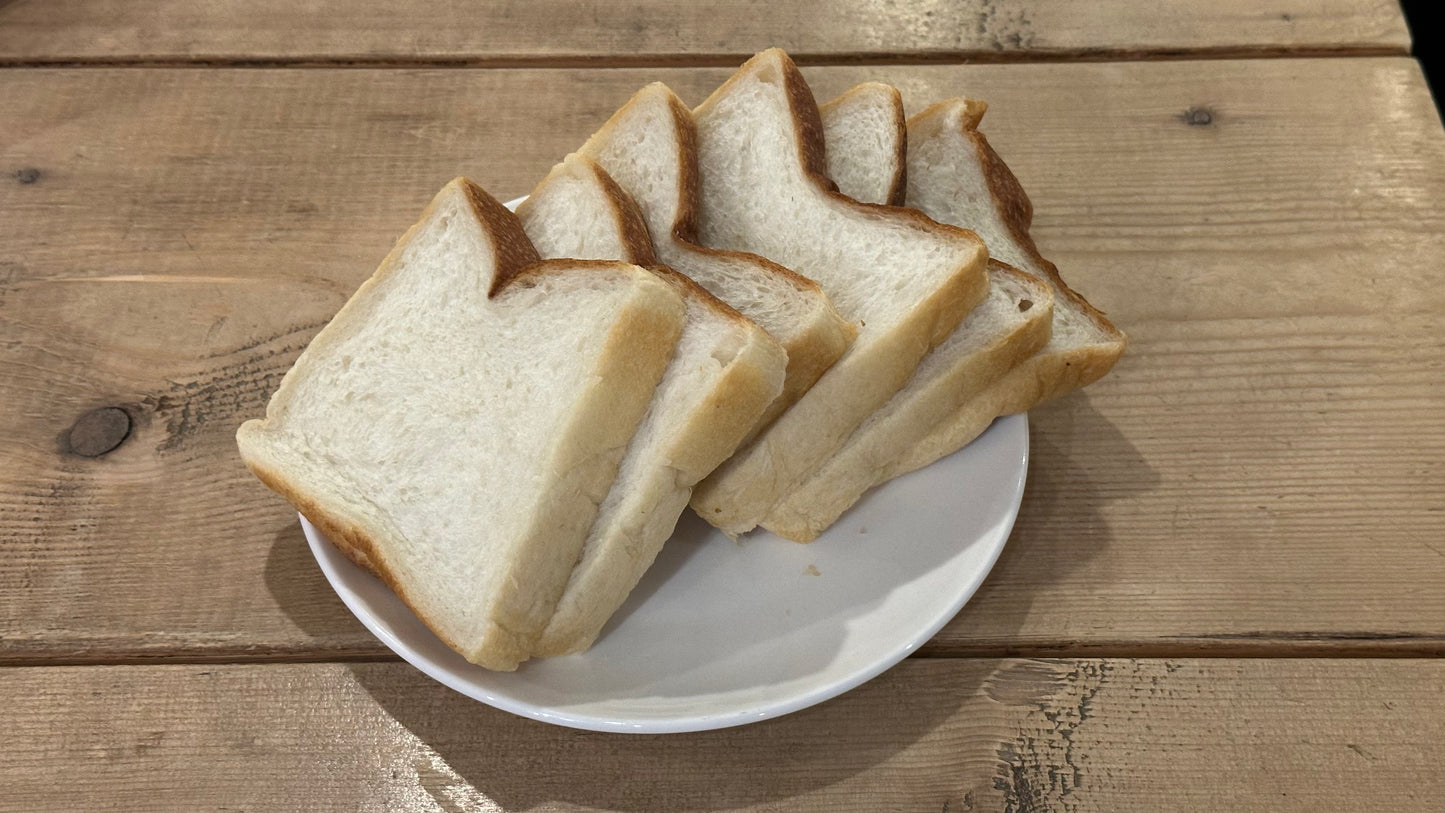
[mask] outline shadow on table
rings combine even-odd
[[[550,809],[556,804],[641,813],[733,808],[783,802],[834,785],[893,758],[946,722],[970,698],[989,690],[992,668],[948,669],[958,661],[914,660],[903,664],[847,694],[803,711],[755,724],[709,732],[663,735],[608,734],[567,729],[521,718],[486,706],[393,664],[354,664],[349,667],[356,679],[391,716],[435,753],[414,761],[415,779],[392,772],[393,792],[414,782],[447,809],[457,799],[470,797],[512,811]]]
[[[361,644],[372,643],[378,651],[385,650],[348,609],[328,582],[310,549],[299,522],[293,514],[290,522],[278,528],[265,564],[264,577],[267,589],[282,612],[305,633],[316,638],[345,638],[349,642]]]
[[[973,697],[1017,690],[1016,663],[913,659],[841,697],[791,715],[739,728],[682,735],[642,736],[582,732],[524,720],[473,701],[429,681],[401,677],[394,669],[365,663],[351,667],[357,680],[395,720],[430,747],[449,768],[444,777],[432,764],[417,765],[415,782],[440,800],[467,786],[508,810],[529,810],[569,804],[638,813],[777,804],[833,786],[890,760],[931,735]],[[1036,567],[1030,589],[1060,580],[1107,542],[1108,531],[1096,505],[1118,496],[1089,486],[1094,463],[1080,455],[1108,457],[1110,478],[1121,477],[1144,489],[1157,480],[1127,440],[1080,395],[1046,408],[1035,424],[1033,456],[1037,468],[1023,509],[1033,527],[1067,523],[1076,548],[1066,558],[1038,566],[1037,534],[1016,532],[999,566]],[[1007,612],[989,611],[987,636],[1008,642],[1025,621],[1031,596],[1018,595],[1004,602]],[[992,587],[996,591],[1020,591],[1017,579]],[[985,774],[966,781],[990,781]]]
[[[1161,479],[1119,429],[1093,406],[1087,393],[1077,393],[1043,405],[1030,412],[1031,448],[1029,479],[1016,525],[996,565],[973,599],[924,651],[933,652],[962,649],[1008,650],[1016,645],[1038,643],[1047,647],[1067,641],[1020,641],[1018,637],[1035,599],[1061,583],[1111,543],[1113,535],[1102,510],[1112,502],[1155,489]]]

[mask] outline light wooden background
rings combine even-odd
[[[1202,810],[1432,809],[1445,794],[1445,383],[1445,135],[1394,2],[975,2],[717,3],[710,11],[675,3],[232,2],[0,2],[0,702],[6,710],[0,809],[679,810]],[[732,731],[654,738],[593,735],[523,721],[463,699],[399,663],[346,612],[309,556],[292,511],[247,475],[232,450],[235,425],[256,414],[291,362],[447,178],[466,173],[503,199],[522,193],[644,82],[661,79],[695,102],[752,51],[773,44],[795,51],[820,99],[867,78],[898,84],[911,108],[960,92],[991,101],[984,129],[1035,198],[1037,238],[1073,282],[1131,334],[1131,349],[1109,379],[1030,414],[1034,457],[1023,512],[1001,561],[975,599],[920,654],[859,691],[796,715]],[[79,417],[104,406],[122,408],[135,423],[128,439],[100,458],[75,455],[66,438]]]

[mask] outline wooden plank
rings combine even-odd
[[[1087,5],[1030,0],[1002,5],[986,0],[944,4],[914,0],[886,3],[832,3],[819,0],[785,4],[738,0],[699,4],[656,1],[621,4],[576,3],[571,0],[522,0],[464,5],[438,0],[400,4],[371,0],[359,2],[191,2],[187,0],[13,0],[0,7],[0,62],[137,61],[145,62],[308,61],[388,62],[441,60],[465,64],[732,64],[764,47],[782,46],[808,61],[955,59],[1139,58],[1144,56],[1357,53],[1408,53],[1411,39],[1396,0],[1224,0],[1208,3],[1108,0]]]
[[[576,732],[516,717],[468,700],[401,664],[22,668],[6,670],[0,691],[11,710],[6,760],[0,762],[0,810],[79,809],[284,809],[524,811],[528,810],[1117,811],[1425,809],[1445,794],[1442,694],[1445,690],[1445,663],[1434,661],[1191,660],[944,660],[913,660],[840,699],[789,716],[736,729],[682,735],[642,736]]]
[[[1134,338],[1116,373],[1082,394],[1035,411],[1031,481],[1017,530],[991,579],[930,649],[931,653],[1445,653],[1445,398],[1444,355],[1445,137],[1416,63],[1407,59],[809,69],[820,96],[873,76],[901,86],[911,106],[964,91],[994,103],[984,128],[1035,196],[1039,240],[1068,276]],[[695,101],[726,74],[719,70],[45,70],[0,72],[0,242],[0,436],[0,657],[13,661],[353,657],[382,651],[333,596],[307,553],[290,509],[246,475],[233,450],[234,427],[257,414],[293,358],[448,177],[465,172],[504,198],[524,191],[643,82],[662,77]],[[98,458],[68,452],[67,432],[85,413],[115,405],[136,424],[120,447]]]

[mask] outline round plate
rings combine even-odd
[[[526,662],[514,673],[492,672],[466,662],[431,633],[386,586],[344,557],[303,517],[302,526],[321,568],[344,602],[371,632],[401,657],[445,685],[492,706],[551,723],[592,730],[645,733],[696,731],[744,724],[792,712],[834,697],[882,673],[931,638],[971,597],[996,560],[1009,535],[1022,498],[1028,459],[1027,416],[1003,417],[966,448],[922,470],[894,480],[868,494],[815,542],[803,546],[759,531],[734,542],[686,511],[671,540],[592,649],[579,655]]]

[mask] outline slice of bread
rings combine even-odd
[[[439,637],[470,661],[492,669],[511,670],[528,656],[553,612],[628,444],[646,410],[683,326],[684,304],[673,287],[642,268],[619,262],[557,261],[541,263],[514,215],[465,178],[445,186],[378,268],[299,357],[268,405],[265,419],[243,423],[236,436],[243,460],[261,480],[287,498],[346,553],[381,577]]]
[[[799,542],[811,542],[869,490],[886,479],[901,450],[911,450],[933,430],[1044,345],[1049,337],[1053,306],[1053,293],[1047,284],[1014,268],[990,261],[990,293],[944,342],[925,357],[906,386],[858,427],[838,451],[815,474],[772,507],[761,524],[775,534]]]
[[[767,333],[684,276],[668,269],[653,267],[684,296],[687,317],[676,350],[595,521],[552,618],[532,651],[539,656],[577,653],[589,648],[659,553],[688,502],[693,486],[730,455],[782,389],[787,361],[783,348]],[[618,260],[651,266],[654,252],[637,207],[597,164],[577,154],[555,167],[517,210],[530,238],[543,255]]]
[[[1042,257],[1029,233],[1033,207],[1017,179],[977,128],[988,106],[975,100],[953,99],[938,103],[908,120],[907,204],[942,222],[969,227],[982,236],[994,258],[1029,273],[1048,283],[1054,289],[1054,317],[1050,339],[1043,349],[996,383],[985,404],[967,404],[907,451],[885,473],[887,478],[918,469],[963,447],[984,431],[995,416],[1015,413],[1092,383],[1110,371],[1125,349],[1126,337],[1103,314],[1065,284],[1053,263]]]
[[[684,274],[770,333],[786,350],[789,362],[783,391],[758,422],[757,431],[768,424],[809,389],[849,346],[857,333],[853,325],[840,316],[818,285],[781,265],[753,254],[700,247],[695,236],[695,202],[697,190],[696,135],[690,111],[665,85],[656,82],[641,89],[580,148],[579,154],[596,161],[641,210],[658,261]]]
[[[699,189],[696,233],[705,245],[758,253],[816,280],[843,316],[859,325],[858,339],[830,370],[778,420],[704,481],[694,493],[692,505],[702,517],[730,534],[745,532],[759,524],[773,504],[811,475],[873,411],[882,406],[905,384],[924,355],[948,335],[987,292],[986,254],[981,240],[968,231],[938,224],[913,211],[861,204],[838,193],[826,176],[820,113],[801,74],[784,52],[774,49],[756,55],[694,111],[698,140]]]
[[[887,84],[868,82],[856,86],[820,107],[826,152],[828,174],[842,194],[861,202],[900,206],[904,205],[906,186],[906,120],[901,95],[897,89]]]

